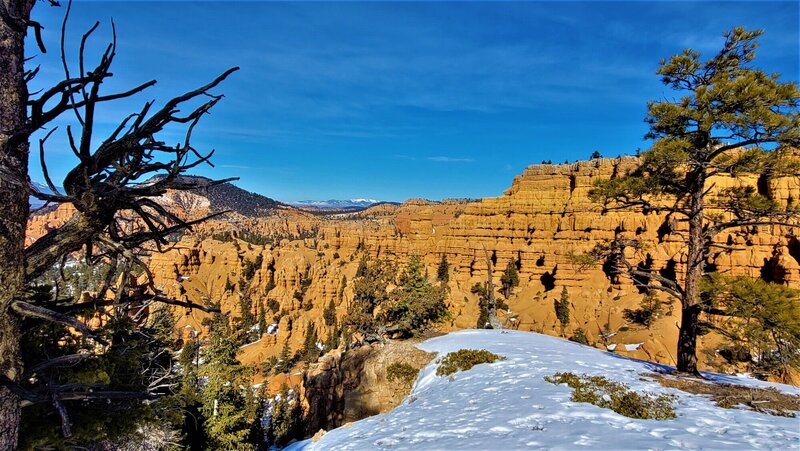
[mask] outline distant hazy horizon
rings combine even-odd
[[[237,176],[242,188],[284,201],[369,198],[395,202],[413,198],[480,198],[500,195],[526,166],[550,159],[555,163],[587,158],[595,149],[608,158],[647,148],[644,119],[647,100],[673,96],[655,73],[659,60],[691,46],[707,56],[721,48],[723,32],[736,25],[765,30],[755,64],[769,73],[780,72],[784,81],[798,81],[798,24],[800,8],[796,2],[617,2],[439,3],[119,2],[74,2],[67,32],[69,60],[75,62],[81,34],[96,20],[102,22],[87,50],[91,66],[110,38],[110,18],[116,22],[118,44],[115,77],[103,87],[108,94],[156,78],[157,86],[130,99],[109,104],[101,113],[95,140],[100,141],[121,119],[153,98],[159,103],[205,83],[232,65],[242,68],[215,91],[226,96],[196,128],[193,144],[201,150],[216,149],[215,168],[198,168],[197,174],[219,178]],[[48,54],[36,56],[29,64],[43,66],[31,89],[47,88],[63,76],[59,58],[60,25],[65,9],[38,3],[32,17],[43,24]],[[65,116],[47,148],[46,159],[57,185],[74,162],[63,132],[71,117]],[[41,180],[37,151],[31,154],[31,178]],[[39,53],[31,35],[27,48],[29,56]],[[173,129],[164,138],[177,141],[183,136]]]

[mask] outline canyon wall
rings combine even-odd
[[[322,340],[334,330],[323,322],[323,309],[333,300],[340,319],[352,297],[351,283],[362,254],[403,265],[410,255],[420,255],[432,275],[443,255],[451,265],[448,304],[454,318],[440,327],[443,331],[475,327],[479,312],[478,300],[471,287],[486,280],[488,254],[496,287],[509,261],[519,269],[520,284],[505,300],[509,309],[500,311],[500,319],[510,327],[557,335],[562,334],[553,304],[565,287],[571,304],[570,323],[562,333],[567,337],[580,327],[592,342],[602,347],[610,346],[627,355],[674,364],[680,307],[662,295],[667,306],[663,315],[649,328],[626,322],[622,311],[638,307],[643,295],[628,279],[616,277],[600,264],[585,268],[569,256],[583,253],[618,236],[638,239],[646,244],[641,251],[628,253],[629,261],[666,276],[680,275],[684,262],[684,223],[667,220],[664,214],[605,209],[589,200],[588,193],[597,180],[621,175],[638,163],[634,156],[557,165],[534,165],[526,169],[500,197],[471,201],[408,201],[400,206],[383,205],[354,214],[323,217],[289,210],[268,218],[236,218],[202,224],[165,253],[152,255],[150,265],[158,286],[171,296],[188,298],[198,303],[208,299],[221,302],[223,309],[238,316],[244,298],[255,312],[262,308],[277,326],[277,335],[267,335],[243,348],[242,361],[255,364],[278,354],[287,340],[294,351],[300,347],[309,324],[313,324]],[[746,274],[792,285],[800,284],[800,243],[789,227],[761,226],[719,235],[717,243],[724,246],[709,263],[709,269],[732,274]],[[761,181],[755,176],[732,177],[716,176],[708,183],[716,192],[727,187],[747,185],[784,204],[800,198],[800,181],[792,177]],[[179,310],[179,326],[202,332],[203,312]],[[270,245],[213,239],[224,233],[270,236]],[[700,338],[701,365],[715,357],[716,341],[713,335]],[[39,218],[31,223],[50,228],[55,222]],[[195,198],[192,205],[205,205]]]

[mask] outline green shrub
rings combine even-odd
[[[277,356],[272,356],[268,358],[268,359],[261,363],[261,372],[263,376],[268,376],[272,374],[273,370],[278,366],[279,360]]]
[[[577,328],[574,333],[568,340],[579,343],[585,345],[589,345],[588,339],[586,335],[586,331],[582,328]]]
[[[411,385],[416,379],[420,370],[407,363],[401,362],[394,362],[387,367],[387,380],[391,382],[398,381],[406,385]]]
[[[440,376],[444,376],[452,374],[459,371],[466,371],[479,364],[486,363],[493,363],[497,361],[505,360],[505,357],[497,355],[486,350],[461,349],[457,351],[449,353],[441,360],[440,365],[437,369],[436,374]]]
[[[659,298],[652,295],[648,295],[642,300],[640,308],[634,310],[628,309],[624,309],[623,314],[625,319],[630,322],[642,325],[649,328],[662,313],[662,303]]]
[[[621,415],[637,419],[650,419],[663,420],[676,418],[673,404],[675,397],[671,395],[656,395],[648,393],[640,394],[632,390],[625,384],[613,381],[601,376],[579,376],[572,373],[565,373],[561,372],[544,378],[548,382],[555,384],[566,384],[574,390],[570,399],[575,402],[586,402],[604,408],[608,408]]]
[[[268,309],[273,312],[278,312],[280,309],[280,304],[274,299],[269,299],[266,304]]]

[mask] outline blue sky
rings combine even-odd
[[[86,54],[98,55],[110,38],[110,18],[117,24],[118,48],[113,79],[104,85],[108,93],[156,78],[158,85],[132,98],[106,105],[98,114],[98,141],[122,118],[152,98],[158,103],[205,83],[235,64],[242,68],[215,91],[226,95],[195,131],[193,143],[200,149],[217,149],[214,168],[199,168],[197,173],[215,178],[240,176],[239,186],[282,200],[367,197],[398,202],[408,198],[497,197],[526,166],[548,159],[559,162],[586,158],[596,149],[606,156],[635,153],[637,148],[647,149],[644,119],[647,100],[673,97],[655,73],[659,60],[690,46],[709,56],[722,45],[722,32],[738,25],[765,30],[756,64],[768,72],[780,72],[784,81],[799,81],[798,28],[800,9],[797,2],[619,2],[423,3],[137,2],[79,2],[74,3],[68,27],[67,55],[76,55],[80,36],[96,19],[102,22]],[[40,1],[32,16],[43,24],[48,52],[30,62],[43,66],[32,87],[51,86],[62,75],[58,55],[60,25],[65,8],[53,8]],[[53,178],[62,178],[74,162],[60,131],[49,142],[46,157]],[[31,152],[31,177],[41,181],[37,152]],[[177,131],[168,131],[167,141],[179,141]],[[31,41],[28,54],[37,53]],[[70,117],[56,122],[64,127]]]

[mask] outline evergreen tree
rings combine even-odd
[[[288,338],[284,343],[280,354],[279,355],[278,360],[273,370],[277,373],[285,373],[289,371],[293,367],[295,362],[290,354],[290,350]]]
[[[191,449],[200,449],[206,446],[201,407],[199,365],[200,351],[200,342],[193,336],[186,339],[180,353],[178,360],[182,375],[179,391],[180,402],[179,407],[185,414],[183,425],[184,443]]]
[[[507,265],[506,269],[501,277],[501,289],[505,298],[508,299],[512,292],[513,288],[519,285],[519,277],[515,262],[510,260]]]
[[[423,265],[420,257],[416,255],[412,255],[409,259],[408,265],[405,271],[400,275],[399,284],[403,287],[403,291],[419,294],[424,291],[428,283],[422,271],[423,269]]]
[[[192,337],[186,339],[180,353],[178,360],[182,373],[181,388],[182,392],[186,393],[187,398],[196,398],[198,393],[199,381],[198,373],[200,346],[196,338]]]
[[[393,291],[382,315],[383,320],[388,326],[387,331],[406,337],[411,336],[420,332],[433,323],[440,322],[449,317],[449,312],[444,301],[446,294],[446,287],[442,285],[434,285],[429,282],[423,272],[424,267],[419,256],[411,256],[407,268],[399,278],[399,287]]]
[[[203,350],[202,354],[205,362],[199,371],[204,380],[201,398],[201,411],[205,420],[204,426],[209,448],[217,450],[237,450],[249,447],[247,442],[254,424],[256,411],[253,395],[249,387],[250,381],[251,369],[240,364],[236,357],[239,350],[240,332],[231,328],[226,317],[217,313],[210,323],[209,344]]]
[[[446,256],[443,252],[441,260],[437,269],[437,280],[446,284],[448,283],[449,279],[449,263]]]
[[[344,301],[344,295],[345,289],[347,285],[347,277],[343,275],[342,278],[339,288],[338,295],[338,300],[340,304]]]
[[[378,261],[367,264],[366,255],[359,265],[364,267],[359,269],[358,274],[353,280],[353,297],[343,321],[347,334],[357,333],[369,340],[379,340],[382,335],[384,321],[378,317],[379,307],[385,305],[389,298],[388,286],[395,282],[395,266],[387,261]]]
[[[555,310],[556,316],[560,324],[561,330],[561,335],[564,336],[564,331],[570,320],[570,305],[567,288],[563,286],[561,294],[560,299],[555,301]]]
[[[306,363],[315,363],[319,357],[320,352],[317,346],[318,337],[314,323],[309,321],[306,332],[304,342],[302,353],[303,359]]]
[[[356,277],[365,277],[368,273],[368,259],[367,255],[364,255],[360,260],[356,272]]]
[[[267,326],[265,307],[263,303],[259,303],[258,314],[259,338],[266,332],[268,325]]]
[[[329,303],[323,312],[323,318],[326,326],[335,326],[337,318],[336,317],[336,307],[333,299],[330,299]]]
[[[26,47],[26,40],[46,52],[38,22],[30,15],[37,1],[3,0],[0,4],[0,175],[0,204],[3,208],[0,245],[0,371],[7,380],[0,384],[0,450],[17,449],[23,409],[39,420],[59,418],[63,437],[74,442],[64,447],[81,447],[70,428],[80,415],[90,415],[116,428],[110,409],[122,400],[133,408],[149,408],[143,401],[156,395],[142,379],[170,367],[169,352],[150,353],[145,320],[129,321],[124,317],[136,302],[177,303],[154,290],[149,298],[134,300],[124,285],[111,287],[113,280],[129,280],[126,273],[119,279],[109,278],[100,290],[87,294],[96,312],[113,303],[100,327],[90,330],[79,316],[87,312],[75,297],[47,304],[32,304],[27,292],[46,272],[86,249],[86,261],[103,266],[125,261],[125,271],[144,265],[139,257],[168,242],[169,238],[208,217],[185,222],[156,203],[166,190],[184,191],[207,188],[222,182],[205,179],[186,179],[183,174],[210,158],[189,142],[192,128],[222,98],[209,92],[238,68],[232,68],[208,84],[162,103],[157,109],[151,101],[133,114],[114,115],[112,102],[130,97],[155,84],[155,80],[114,92],[106,89],[120,84],[109,82],[116,54],[116,37],[97,55],[86,54],[97,47],[90,37],[100,23],[93,26],[75,47],[63,33],[60,44],[65,54],[77,55],[73,61],[62,57],[64,77],[43,83],[38,79],[28,88],[38,70],[27,65],[37,51]],[[47,231],[29,246],[25,234],[30,211],[29,196],[45,199],[50,205],[69,204],[73,210],[70,220]],[[61,188],[57,188],[46,170],[46,142],[57,129],[52,124],[70,122],[73,115],[78,120],[65,128],[77,158],[64,169]],[[60,344],[78,339],[67,327],[80,331],[80,348],[55,347],[40,361],[25,361],[29,352],[21,347],[33,327],[43,334],[56,333],[26,320],[49,321],[62,329]],[[98,379],[97,362],[108,359],[130,371],[131,382],[108,390],[107,380]],[[51,131],[39,141],[42,169],[39,174],[28,172],[31,136],[46,128]],[[165,134],[186,131],[185,139],[171,146]],[[42,174],[49,189],[41,190],[31,182]],[[98,121],[111,122],[120,119],[119,127],[95,127]],[[86,371],[84,380],[71,380],[80,371]],[[96,427],[94,433],[104,433],[110,428]],[[157,360],[142,365],[144,356]],[[142,416],[131,413],[127,423]],[[38,368],[41,374],[30,375],[31,368]],[[24,397],[44,400],[34,404]],[[49,444],[38,444],[39,448],[54,448]],[[126,386],[140,390],[122,392]],[[140,183],[159,175],[152,183]],[[35,32],[37,40],[25,39]]]
[[[22,358],[28,368],[34,368],[33,362],[40,362],[49,356],[66,356],[71,359],[80,354],[79,364],[64,365],[60,368],[46,369],[32,373],[31,379],[46,378],[65,387],[74,387],[76,400],[60,400],[60,405],[69,412],[68,432],[58,415],[51,413],[52,405],[48,403],[33,403],[23,409],[18,449],[69,449],[85,447],[104,441],[119,444],[124,441],[134,444],[145,440],[140,431],[154,426],[167,433],[179,430],[183,419],[177,409],[172,409],[179,395],[172,387],[178,385],[180,379],[177,372],[171,370],[174,347],[174,319],[166,309],[158,308],[142,323],[137,323],[127,316],[113,317],[104,325],[104,339],[109,345],[101,354],[86,348],[86,342],[67,339],[71,336],[62,326],[36,320],[23,321],[24,331],[21,346],[24,351]],[[111,399],[93,398],[91,394],[95,388],[115,392],[146,392],[153,381],[158,379],[162,382],[152,394],[161,396],[156,402],[141,403],[139,399]],[[33,296],[52,298],[49,287],[41,287],[41,291],[34,290]],[[88,308],[80,311],[88,315],[96,310]],[[85,394],[87,399],[79,398]]]
[[[281,391],[273,401],[272,406],[270,410],[269,421],[267,428],[267,439],[269,443],[279,448],[285,447],[291,440],[302,438],[303,432],[303,411],[301,403],[297,398],[297,390],[290,390],[284,385]]]
[[[675,99],[649,103],[646,121],[651,127],[647,137],[655,140],[651,149],[641,154],[641,166],[629,174],[600,182],[591,196],[601,202],[639,208],[646,212],[666,213],[666,221],[684,221],[687,225],[684,273],[680,279],[663,277],[656,272],[641,271],[625,260],[625,247],[641,247],[637,241],[618,237],[609,248],[613,260],[624,275],[649,279],[649,288],[664,291],[681,302],[681,320],[678,343],[677,364],[678,371],[697,373],[696,339],[700,328],[700,285],[717,235],[731,228],[750,234],[756,225],[790,224],[799,216],[796,206],[782,204],[771,198],[766,186],[771,178],[798,174],[798,164],[791,148],[800,144],[800,93],[795,82],[781,82],[777,74],[770,75],[752,66],[761,31],[750,31],[737,27],[726,33],[723,48],[709,60],[701,61],[699,52],[690,49],[661,62],[658,72],[664,84],[679,92]],[[716,175],[737,175],[743,173],[756,174],[760,179],[759,187],[739,186],[714,190],[710,178]],[[707,214],[710,208],[724,213]]]
[[[325,345],[325,349],[329,351],[336,349],[339,347],[341,340],[342,332],[341,328],[337,326],[331,331],[326,339]]]
[[[476,328],[481,329],[485,329],[489,323],[488,304],[488,296],[486,286],[476,282],[471,289],[471,292],[478,295],[479,301],[479,315],[476,322]]]
[[[726,276],[715,274],[704,279],[701,289],[703,311],[716,320],[702,324],[720,333],[726,340],[728,354],[743,362],[747,363],[749,371],[760,375],[781,377],[790,381],[792,370],[800,369],[800,291],[780,284],[771,283],[745,276]]]
[[[256,324],[256,317],[253,313],[252,308],[253,307],[251,298],[245,294],[241,294],[239,300],[239,304],[241,327],[245,331],[249,330],[252,326]]]

